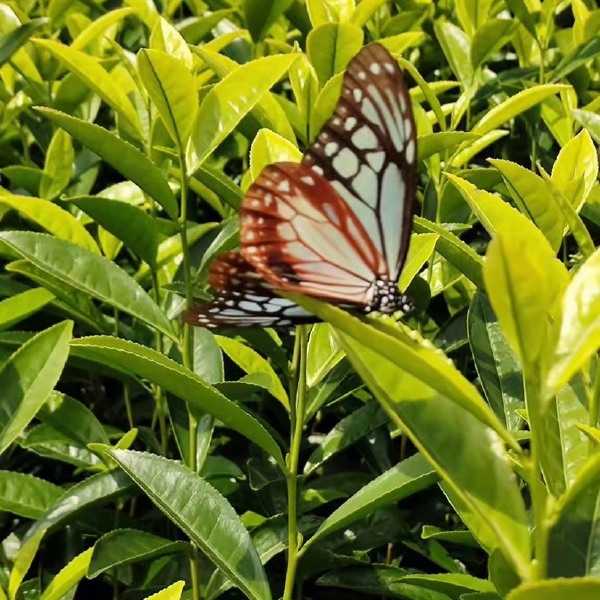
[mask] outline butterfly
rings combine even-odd
[[[410,100],[401,69],[387,50],[377,42],[363,48],[350,62],[344,74],[341,94],[334,111],[304,155],[301,163],[281,162],[268,165],[249,189],[242,202],[240,217],[240,251],[221,255],[211,265],[208,282],[217,293],[211,302],[193,305],[184,315],[185,321],[193,325],[208,327],[285,326],[313,322],[317,319],[294,302],[278,295],[277,291],[299,293],[338,305],[357,313],[407,311],[408,299],[399,291],[397,283],[405,261],[410,239],[416,183],[416,129]]]

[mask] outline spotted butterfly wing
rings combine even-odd
[[[305,154],[301,164],[279,163],[266,167],[248,192],[242,203],[240,233],[241,251],[216,260],[212,268],[211,283],[219,292],[213,302],[193,307],[186,315],[187,322],[207,326],[280,325],[314,320],[302,308],[276,295],[278,291],[299,292],[362,312],[391,312],[406,307],[406,300],[398,291],[397,282],[409,244],[415,186],[416,133],[410,101],[401,70],[388,52],[380,44],[369,44],[350,62],[343,79],[342,92],[334,113]],[[233,263],[237,277],[231,276]],[[230,271],[230,276],[216,277]]]

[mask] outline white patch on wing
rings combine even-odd
[[[296,234],[293,227],[290,223],[286,221],[282,221],[281,223],[277,225],[277,234],[282,240],[289,241],[296,239]]]
[[[288,179],[284,179],[278,184],[277,189],[282,192],[287,193],[291,190],[290,185]]]
[[[367,89],[372,98],[382,115],[383,120],[382,127],[382,132],[387,134],[391,139],[395,148],[399,151],[404,147],[403,139],[399,127],[402,123],[397,123],[394,116],[384,98],[378,89],[374,85],[369,85]]]
[[[390,74],[394,74],[395,70],[395,68],[393,64],[389,63],[385,63],[384,67]]]
[[[314,185],[315,181],[314,181],[313,177],[309,176],[310,175],[306,175],[301,177],[301,181],[306,184],[309,185]]]
[[[362,110],[363,114],[368,121],[370,121],[382,129],[380,119],[375,107],[369,98],[365,98],[364,102],[362,104]]]
[[[365,164],[362,164],[357,175],[353,179],[352,184],[357,196],[373,208],[376,206],[378,194],[378,180],[377,176],[371,168]]]
[[[357,119],[354,117],[349,117],[345,122],[344,127],[346,131],[349,131],[353,129],[357,123]]]
[[[405,183],[402,178],[402,172],[395,164],[391,163],[386,167],[382,180],[380,212],[382,225],[384,233],[384,245],[389,271],[391,275],[395,275],[396,264],[401,244],[403,223],[403,208],[405,200],[405,192],[406,188]]]
[[[324,152],[326,156],[330,157],[331,156],[337,152],[339,147],[338,143],[334,142],[329,142],[325,145],[324,150]]]
[[[376,173],[380,172],[382,168],[385,161],[385,151],[378,151],[376,152],[371,152],[367,154],[367,161]]]
[[[381,65],[377,63],[374,63],[370,65],[370,71],[375,75],[376,75],[380,74],[381,70]]]
[[[359,88],[355,88],[353,91],[353,97],[355,102],[358,103],[362,100],[363,96],[363,93],[361,89]]]
[[[375,149],[378,145],[378,140],[371,128],[366,125],[364,125],[354,132],[351,139],[356,148],[360,150]]]
[[[415,148],[414,139],[411,138],[408,143],[406,149],[406,159],[408,164],[412,164],[414,162],[415,156]]]
[[[340,227],[340,222],[338,214],[333,207],[329,202],[322,203],[322,208],[325,213],[331,222]]]
[[[351,178],[356,174],[359,165],[357,156],[349,148],[343,148],[333,160],[333,167],[343,178]]]

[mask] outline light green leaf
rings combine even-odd
[[[323,86],[330,78],[344,70],[350,61],[360,50],[363,44],[363,33],[361,28],[350,23],[327,23],[312,30],[307,37],[307,55],[316,72],[320,85]]]
[[[47,50],[58,59],[128,123],[131,128],[140,138],[143,136],[139,116],[124,90],[110,73],[106,71],[94,57],[53,40],[45,39],[35,39],[36,44]]]
[[[70,45],[71,48],[77,50],[83,50],[89,45],[96,42],[104,37],[104,35],[116,25],[122,23],[125,18],[135,12],[130,8],[121,8],[110,11],[91,21],[88,26],[80,32]]]
[[[24,217],[34,222],[57,238],[71,242],[96,254],[100,254],[100,250],[92,236],[85,228],[82,223],[66,210],[47,200],[26,196],[21,196],[4,193],[0,193],[0,203],[17,211]]]
[[[290,142],[281,136],[267,129],[261,129],[257,134],[252,144],[250,152],[250,171],[252,180],[255,181],[266,166],[273,163],[287,161],[296,162],[300,162],[303,154]]]
[[[187,155],[188,168],[191,173],[195,172],[216,147],[232,132],[246,114],[251,111],[268,91],[289,69],[296,59],[294,54],[288,55],[274,55],[254,60],[239,67],[227,75],[208,92],[200,107],[191,140],[191,147]]]
[[[512,19],[492,18],[485,21],[482,25],[478,27],[471,43],[471,59],[473,70],[475,71],[480,68],[487,59],[488,59],[503,46],[510,41],[516,29],[516,24]]]
[[[449,132],[438,132],[421,136],[417,138],[418,161],[424,160],[438,153],[440,153],[466,142],[472,142],[480,137],[471,133],[456,131]]]
[[[566,222],[564,217],[543,179],[531,171],[511,161],[499,159],[488,159],[491,164],[500,171],[516,204],[524,215],[529,216],[542,232],[556,253],[562,242],[564,229]]]
[[[75,160],[75,156],[70,136],[60,129],[56,131],[51,140],[47,151],[42,179],[40,185],[40,197],[50,200],[57,196],[63,191],[70,181],[73,174],[73,167]]]
[[[58,499],[63,493],[63,489],[49,482],[31,475],[14,471],[0,471],[0,510],[30,519],[36,519],[42,516]]]
[[[448,21],[436,20],[434,26],[436,36],[451,68],[457,78],[465,88],[469,87],[473,79],[473,73],[470,56],[471,48],[471,43],[467,35],[458,27]],[[476,133],[473,129],[472,133]]]
[[[28,40],[38,29],[49,23],[49,19],[45,18],[37,18],[30,21],[5,34],[0,44],[0,67],[10,60],[13,56]]]
[[[353,15],[355,8],[355,0],[307,0],[306,6],[313,29],[325,23],[336,23],[348,21]]]
[[[20,548],[11,570],[8,582],[8,596],[9,600],[16,600],[20,585],[30,568],[36,555],[45,532],[41,529],[36,535],[24,540]]]
[[[578,269],[569,285],[562,300],[562,307],[563,315],[558,342],[553,359],[553,363],[546,383],[548,395],[551,395],[570,380],[575,373],[584,366],[600,347],[600,248]]]
[[[600,578],[596,577],[590,577],[580,578],[575,577],[566,579],[550,579],[541,581],[525,583],[510,592],[506,600],[564,600],[568,598],[576,600],[597,600],[600,593]]]
[[[554,164],[552,171],[552,180],[563,193],[573,207],[577,210],[585,203],[593,186],[596,185],[598,174],[598,155],[590,135],[584,128],[580,133],[567,143],[561,150]]]
[[[178,581],[160,591],[155,594],[146,597],[145,600],[180,600],[185,585],[185,581]]]
[[[188,70],[193,70],[196,66],[193,54],[190,48],[178,29],[171,23],[161,16],[155,21],[150,38],[150,49],[159,51],[184,64]],[[197,86],[193,85],[193,91]]]
[[[6,329],[34,314],[42,308],[54,300],[55,296],[47,290],[42,288],[34,288],[26,291],[0,301],[0,329]]]
[[[361,27],[362,27],[373,17],[377,10],[386,4],[386,0],[361,0],[351,16],[351,22]]]
[[[528,219],[522,218],[501,224],[488,248],[484,265],[484,276],[489,297],[504,334],[521,362],[526,373],[537,372],[541,360],[554,351],[556,322],[559,318],[560,303],[568,281],[568,275],[565,266],[555,258],[554,252],[539,230]]]
[[[104,446],[104,449],[163,512],[195,542],[214,564],[226,573],[248,597],[254,600],[271,600],[269,585],[258,555],[248,533],[235,511],[226,499],[203,479],[179,463],[151,454],[113,449]],[[197,501],[190,502],[191,497]]]
[[[413,280],[419,273],[427,261],[429,261],[432,255],[439,237],[437,234],[431,233],[412,234],[409,249],[405,264],[402,270],[398,286],[401,291],[405,291]]]
[[[164,313],[140,285],[134,281],[127,273],[115,264],[104,258],[65,241],[55,239],[47,235],[30,232],[11,231],[0,233],[0,240],[22,257],[52,276],[75,288],[124,312],[142,320],[175,340],[176,338],[172,325]]]
[[[170,136],[182,153],[190,137],[198,109],[198,98],[196,82],[188,67],[179,59],[159,50],[141,50],[138,54],[138,68],[142,80],[150,97],[157,109],[161,119]]]
[[[54,122],[97,154],[124,176],[136,184],[159,204],[163,207],[170,217],[175,221],[178,217],[179,211],[176,199],[161,171],[140,151],[111,132],[103,128],[49,108],[37,108],[36,110]]]
[[[569,86],[557,84],[545,84],[532,87],[517,93],[485,113],[479,122],[471,129],[471,133],[482,135],[487,133],[499,127],[542,101],[549,96],[556,94],[563,90],[569,89]]]
[[[270,382],[266,389],[280,402],[289,411],[289,400],[286,392],[279,378],[267,360],[251,348],[233,339],[222,336],[215,336],[219,345],[228,356],[234,362],[249,375],[260,373],[266,375]]]
[[[574,117],[591,135],[597,143],[600,143],[600,115],[594,113],[586,110],[574,109],[572,112]]]
[[[18,349],[6,362],[0,372],[0,387],[3,391],[3,409],[0,415],[0,454],[5,451],[36,415],[41,406],[45,403],[61,375],[69,353],[68,343],[72,334],[72,322],[64,322],[53,326],[37,334]]]
[[[70,561],[55,577],[41,595],[40,600],[60,600],[86,576],[94,548],[90,548],[83,552]]]

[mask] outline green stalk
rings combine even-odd
[[[189,179],[183,149],[180,143],[180,151],[179,155],[181,174],[181,196],[180,217],[179,221],[183,260],[183,268],[185,288],[186,307],[190,307],[193,300],[190,255],[187,234],[187,224]],[[197,430],[198,424],[192,413],[188,409],[189,437],[189,462],[188,467],[195,473],[197,469]],[[182,352],[183,366],[193,371],[193,340],[191,326],[187,323],[183,325]],[[197,550],[195,547],[190,558],[190,571],[192,586],[193,600],[200,600],[200,589],[198,573],[199,567],[199,559]]]
[[[543,423],[545,410],[542,404],[539,381],[537,377],[533,377],[528,373],[524,373],[525,392],[526,404],[529,417],[531,436],[530,449],[531,465],[530,490],[533,508],[535,524],[534,539],[535,557],[532,574],[535,580],[545,579],[547,570],[547,546],[548,540],[547,505],[548,493],[544,483],[540,459],[543,451]]]
[[[290,397],[293,399],[290,412],[291,428],[290,453],[288,459],[288,471],[286,476],[288,503],[288,559],[283,600],[292,600],[295,587],[300,547],[302,542],[299,535],[297,523],[298,475],[298,467],[304,420],[306,387],[307,329],[303,326],[296,328],[296,338],[292,363],[292,381]]]

